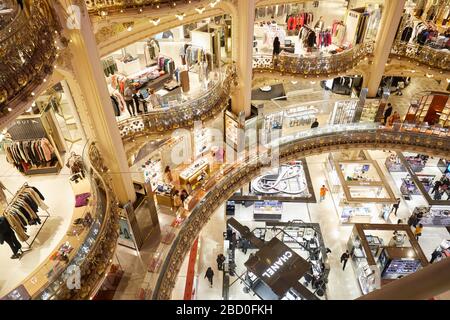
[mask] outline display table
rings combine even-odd
[[[256,220],[281,220],[282,216],[282,203],[278,201],[257,201],[255,202],[254,203],[254,207],[253,218]]]
[[[173,193],[174,189],[173,185],[166,184],[162,183],[159,183],[155,191],[156,200],[159,206],[160,205],[166,206],[171,208],[174,206],[173,199]]]
[[[180,184],[185,187],[188,182],[191,184],[192,188],[193,187],[197,184],[199,176],[200,176],[203,171],[208,174],[210,173],[210,165],[207,159],[205,158],[201,158],[197,160],[187,168],[181,172],[179,176]]]
[[[344,208],[341,215],[341,221],[347,223],[370,223],[371,219],[371,213],[369,208],[365,207],[344,207]]]

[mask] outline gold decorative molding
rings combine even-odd
[[[294,54],[280,54],[277,58],[270,55],[254,55],[253,60],[253,73],[255,78],[260,73],[275,73],[290,76],[302,76],[305,78],[313,77],[318,78],[322,77],[327,78],[332,78],[344,74],[349,73],[352,69],[356,69],[362,63],[372,57],[374,50],[374,42],[363,43],[341,53],[325,56],[300,57]]]
[[[410,62],[416,62],[425,66],[435,69],[439,71],[450,72],[450,53],[442,50],[438,50],[427,46],[423,46],[415,44],[410,44],[406,42],[396,41],[393,45],[391,49],[391,56],[396,56],[406,58]]]

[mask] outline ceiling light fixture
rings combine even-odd
[[[161,19],[160,18],[156,18],[154,19],[150,19],[150,22],[153,23],[154,26],[156,26],[160,23]]]
[[[182,14],[176,14],[175,16],[178,20],[182,21],[186,15],[185,13],[180,13]]]
[[[205,7],[201,7],[199,8],[195,8],[196,11],[200,14],[201,14],[207,9]]]
[[[214,8],[220,1],[221,0],[216,0],[210,3],[211,8]]]

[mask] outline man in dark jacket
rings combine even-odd
[[[208,267],[207,272],[206,270],[205,277],[203,278],[207,278],[210,283],[210,287],[212,288],[213,284],[213,280],[214,272],[211,267]]]
[[[340,260],[342,264],[343,262],[343,269],[344,271],[348,260],[350,256],[350,255],[348,251],[347,249],[346,252],[345,252],[342,254]]]
[[[319,125],[319,123],[316,117],[315,119],[311,126],[312,130],[313,128],[317,128]]]

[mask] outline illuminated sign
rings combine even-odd
[[[278,258],[272,265],[268,267],[264,273],[262,273],[263,276],[269,278],[274,275],[277,271],[281,269],[286,262],[293,256],[292,252],[288,251],[286,251],[283,255]]]

